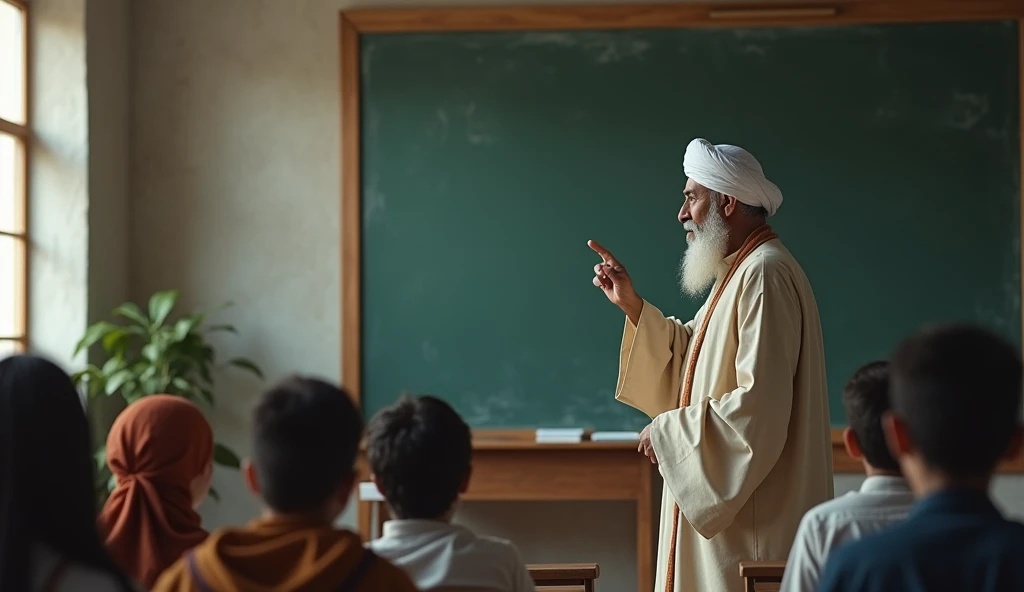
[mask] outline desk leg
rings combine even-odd
[[[636,505],[637,541],[637,592],[654,592],[654,581],[655,571],[653,549],[652,516],[652,506],[653,466],[645,456],[640,458],[643,465],[641,481]]]
[[[364,542],[370,541],[373,535],[372,530],[372,502],[360,501],[357,508],[358,520],[358,528],[359,534]]]

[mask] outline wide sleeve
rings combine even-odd
[[[693,330],[693,320],[684,323],[674,318],[666,318],[661,311],[645,301],[636,327],[627,316],[620,351],[619,373],[616,391],[616,399],[643,412],[652,418],[665,411],[677,407],[688,342]]]
[[[786,441],[793,398],[794,378],[799,354],[802,323],[799,299],[787,273],[769,267],[769,263],[763,261],[743,275],[736,309],[737,345],[735,368],[737,388],[716,398],[707,393],[692,393],[692,404],[686,408],[669,410],[652,421],[651,440],[665,484],[688,522],[705,538],[711,538],[728,526],[778,460]],[[702,355],[716,355],[711,351],[703,351]]]

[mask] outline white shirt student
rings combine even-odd
[[[438,520],[393,520],[384,523],[382,537],[370,542],[368,546],[378,555],[404,570],[422,591],[437,588],[463,588],[505,592],[533,592],[536,588],[515,546],[504,539],[477,535],[465,527]]]
[[[367,427],[367,455],[373,481],[386,500],[394,520],[384,522],[381,538],[368,542],[367,546],[378,555],[405,570],[419,589],[460,588],[492,592],[535,592],[533,581],[515,546],[506,540],[476,534],[452,521],[459,499],[467,490],[470,481],[472,448],[470,428],[447,402],[434,396],[402,397],[396,404],[377,412]]]
[[[905,479],[897,476],[872,476],[865,480],[859,491],[850,493],[815,507],[806,514],[802,520],[785,569],[781,591],[798,592],[817,590],[818,581],[830,551],[843,543],[886,528],[906,518],[914,498]]]
[[[901,476],[898,464],[888,450],[881,427],[881,417],[888,409],[888,363],[874,362],[859,369],[850,379],[844,389],[843,401],[850,426],[843,433],[846,450],[852,458],[861,460],[868,476],[859,490],[821,504],[808,511],[802,519],[784,571],[780,592],[812,592],[816,590],[829,553],[843,543],[886,528],[906,518],[914,501],[914,496],[906,480]]]

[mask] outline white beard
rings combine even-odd
[[[684,294],[696,298],[702,296],[715,280],[724,263],[728,246],[729,230],[719,209],[712,207],[703,225],[698,226],[691,220],[684,223],[684,229],[694,232],[694,237],[689,243],[679,267],[680,288]]]

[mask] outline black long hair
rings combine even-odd
[[[109,575],[127,592],[134,588],[109,556],[97,531],[96,520],[97,503],[94,485],[94,465],[88,421],[80,398],[68,375],[61,368],[46,360],[32,355],[15,355],[0,361],[0,590],[30,590],[32,585],[32,550],[37,543],[48,546],[65,561]]]

